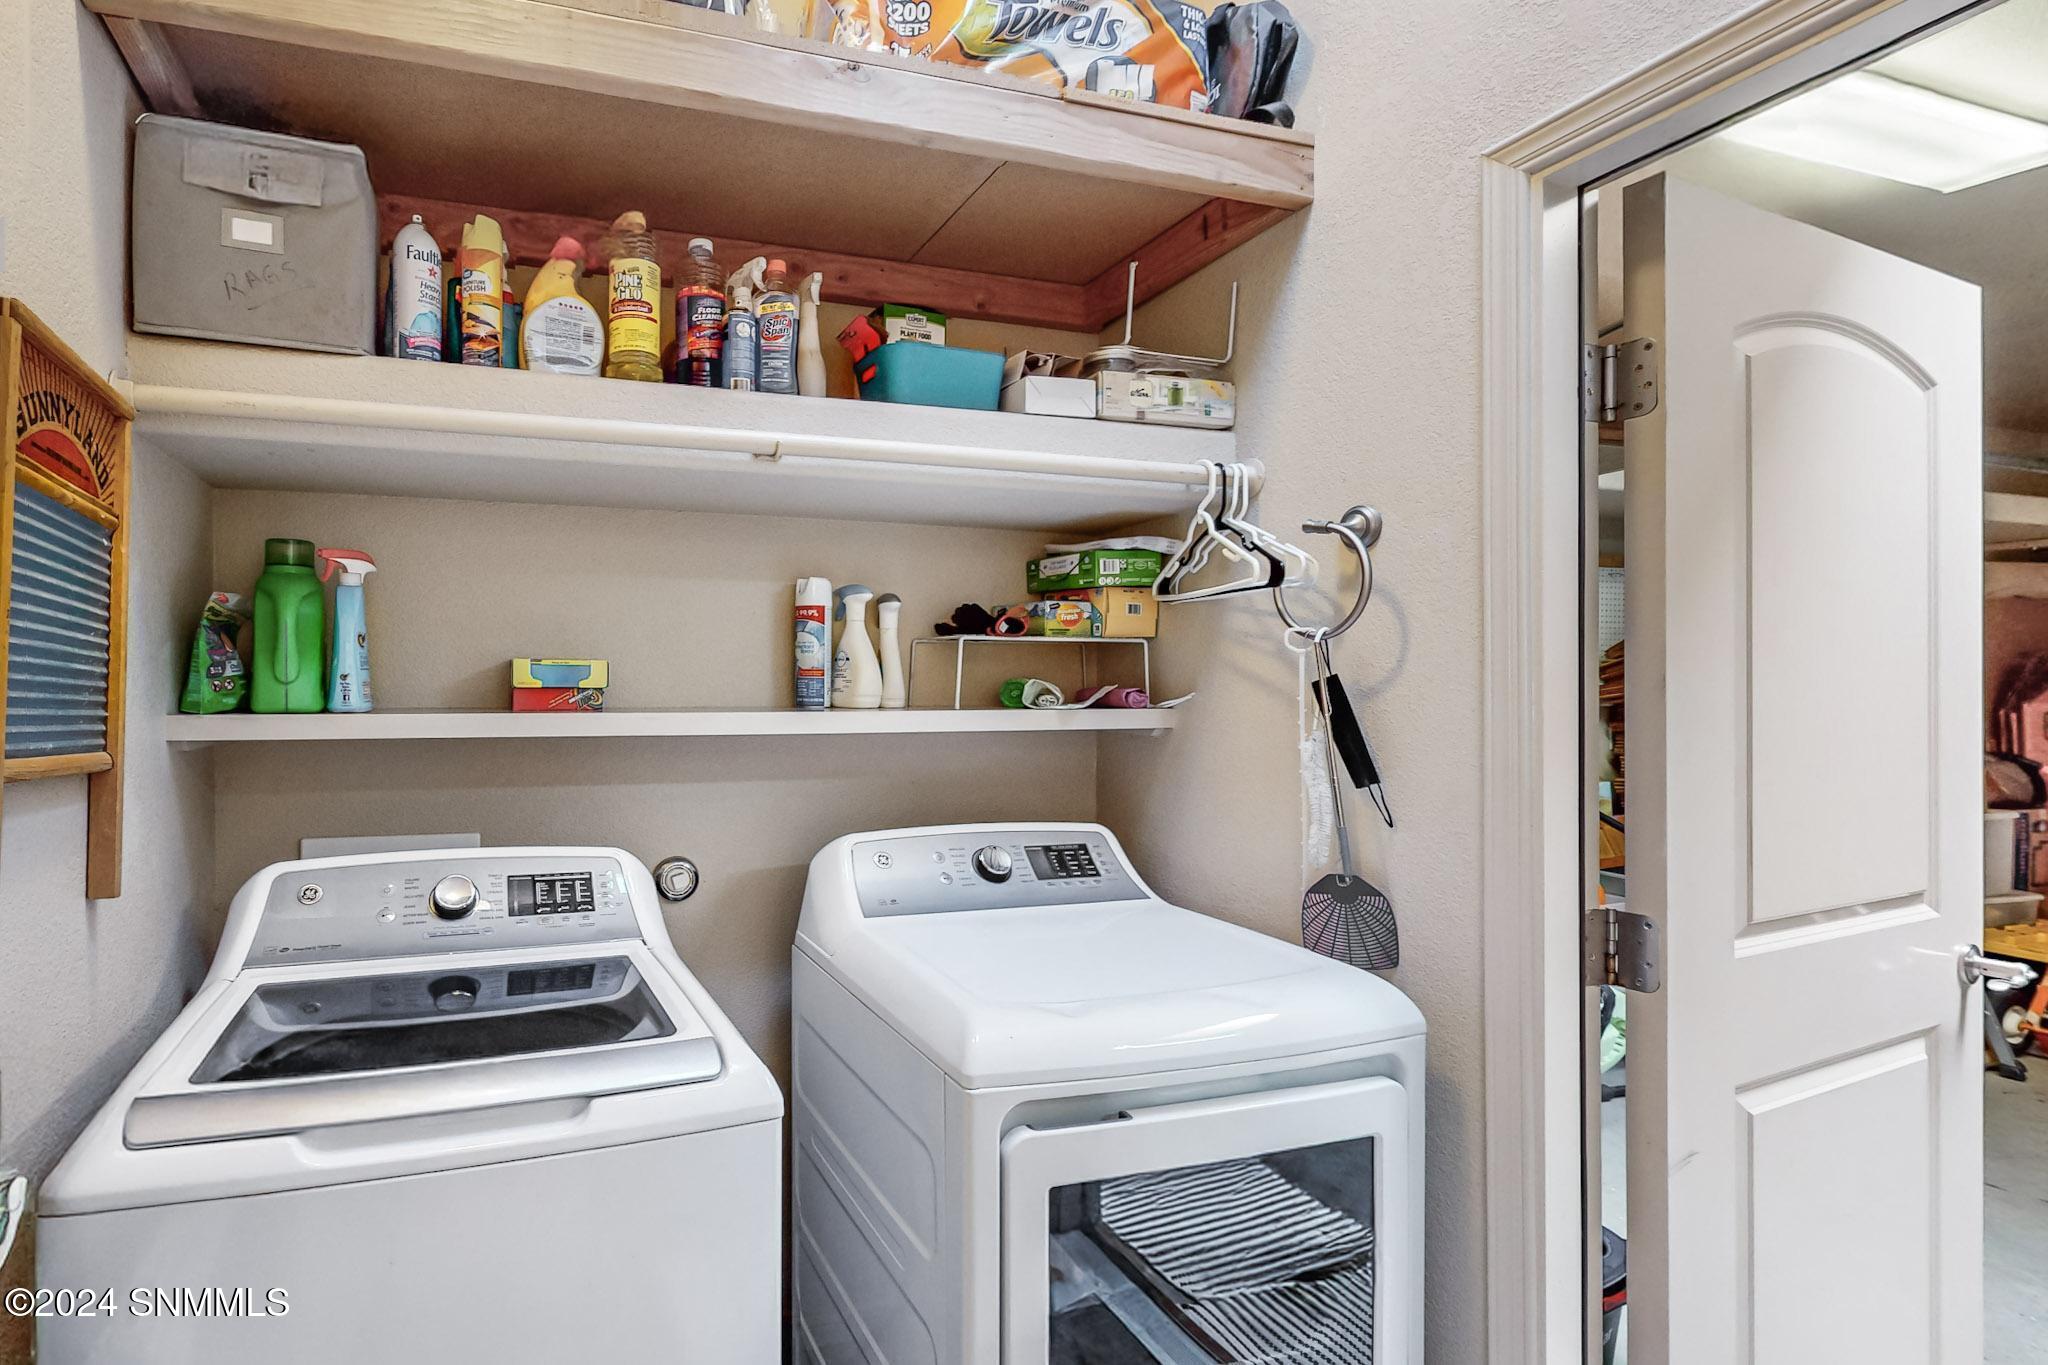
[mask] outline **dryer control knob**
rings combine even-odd
[[[999,883],[1009,880],[1013,871],[1013,860],[1009,852],[1001,846],[984,846],[975,853],[973,861],[976,872],[985,880]]]
[[[429,984],[429,994],[437,1010],[444,1012],[455,1012],[469,1009],[474,1006],[482,987],[476,978],[467,976],[450,976],[437,979]]]
[[[479,903],[477,888],[469,877],[459,874],[450,874],[440,879],[433,888],[430,896],[431,906],[435,915],[443,919],[454,920],[466,917],[476,909]]]

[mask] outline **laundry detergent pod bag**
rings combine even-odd
[[[833,0],[835,43],[989,70],[1138,101],[1200,111],[1208,108],[1206,38],[1209,6],[1176,0]]]

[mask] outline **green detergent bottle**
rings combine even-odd
[[[314,566],[315,547],[311,541],[279,538],[265,540],[265,568],[255,591],[254,640],[249,670],[251,710],[260,713],[319,713],[325,710],[324,641],[324,594]]]

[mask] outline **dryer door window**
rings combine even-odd
[[[1338,1365],[1403,1357],[1382,1337],[1379,1289],[1413,1271],[1399,1262],[1406,1223],[1404,1092],[1391,1080],[1378,1079],[1140,1111],[1094,1126],[1013,1132],[1005,1142],[1004,1189],[1007,1363],[1067,1365]]]

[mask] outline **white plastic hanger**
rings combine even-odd
[[[1229,512],[1229,494],[1235,482],[1221,464],[1205,461],[1209,487],[1202,502],[1196,509],[1181,549],[1168,559],[1154,585],[1155,596],[1162,602],[1203,600],[1271,586],[1274,561],[1265,555],[1252,552],[1233,535],[1224,532],[1212,513],[1223,493],[1222,510]],[[1238,578],[1203,588],[1183,589],[1178,585],[1201,570],[1217,551],[1248,570]]]
[[[1226,473],[1226,489],[1234,489],[1234,497],[1226,497],[1230,504],[1221,520],[1225,528],[1233,531],[1251,547],[1293,564],[1291,573],[1282,563],[1283,579],[1272,586],[1297,586],[1315,579],[1320,565],[1309,552],[1289,542],[1284,541],[1249,519],[1252,491],[1251,469],[1241,464],[1231,464]]]

